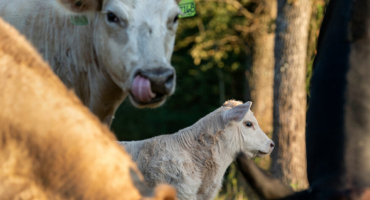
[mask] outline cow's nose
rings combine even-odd
[[[151,85],[151,89],[153,93],[158,93],[167,95],[167,94],[171,93],[175,80],[175,76],[174,69],[168,68],[155,68],[157,69],[145,70],[141,71],[141,75],[145,77],[150,80]]]

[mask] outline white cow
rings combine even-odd
[[[128,95],[132,104],[139,108],[148,107],[156,107],[162,105],[168,96],[174,93],[175,87],[175,71],[170,62],[173,50],[178,16],[181,12],[175,0],[57,0],[0,0],[0,17],[17,28],[38,50],[67,87],[72,88],[85,105],[105,123],[110,124],[117,108]],[[75,25],[76,20],[72,21],[71,16],[78,12],[83,14],[78,18],[86,21],[87,25]]]
[[[226,102],[218,109],[204,117],[191,126],[171,135],[164,135],[141,141],[125,142],[120,142],[131,156],[138,166],[149,186],[153,187],[159,184],[164,183],[170,184],[176,188],[178,192],[178,198],[182,200],[210,200],[214,198],[221,186],[223,177],[227,168],[232,162],[238,152],[242,151],[251,158],[257,156],[261,157],[271,152],[274,148],[274,144],[260,128],[256,119],[250,109],[252,102],[243,103],[231,100]]]

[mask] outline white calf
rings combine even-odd
[[[204,200],[213,199],[216,195],[221,186],[223,176],[227,168],[232,162],[236,154],[241,151],[248,155],[249,157],[264,156],[273,150],[274,144],[260,128],[256,119],[250,109],[252,102],[243,103],[239,101],[230,100],[225,102],[224,105],[201,119],[193,125],[174,134],[170,135],[164,135],[141,141],[125,142],[120,142],[126,149],[136,163],[143,174],[145,179],[152,188],[161,183],[167,183],[175,187],[178,192],[178,198],[182,200]]]

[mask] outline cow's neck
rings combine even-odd
[[[80,99],[90,110],[93,113],[104,123],[110,126],[115,112],[118,107],[127,96],[113,81],[107,72],[106,72],[102,66],[98,69],[95,65],[87,66],[87,72],[76,71],[73,75],[73,80],[69,79],[61,74],[57,74],[62,80],[69,88],[73,89],[76,94]]]
[[[108,73],[104,69],[106,68],[101,67],[102,70],[94,71],[92,69],[89,73],[91,74],[88,79],[89,89],[90,93],[89,100],[86,104],[95,115],[98,116],[101,121],[109,126],[110,126],[114,117],[115,112],[119,106],[122,102],[127,96],[122,90],[122,89],[115,84]]]
[[[43,55],[44,59],[48,61],[54,71],[64,83],[68,87],[74,90],[76,94],[87,107],[104,123],[110,126],[115,112],[118,107],[126,96],[123,92],[113,81],[103,65],[99,61],[95,51],[93,40],[94,27],[93,23],[85,26],[76,26],[71,23],[69,16],[64,16],[51,12],[40,12],[38,17],[31,21],[29,25],[40,27],[41,31],[37,34],[33,34],[31,28],[24,30],[29,39],[39,48],[39,52]],[[36,20],[40,18],[44,20]]]

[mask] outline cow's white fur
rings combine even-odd
[[[102,8],[98,11],[84,12],[90,23],[85,26],[76,26],[71,23],[69,13],[54,1],[34,0],[0,0],[0,16],[15,27],[27,37],[49,63],[54,71],[69,88],[73,88],[85,105],[103,121],[109,124],[116,109],[130,93],[130,89],[134,76],[139,70],[151,69],[159,67],[173,69],[170,63],[173,50],[177,23],[173,19],[181,12],[175,0],[160,0],[156,1],[146,0],[102,0]],[[112,12],[121,20],[118,24],[109,22],[106,16],[107,12]],[[144,106],[137,103],[134,99],[130,98],[131,102],[138,107],[156,107],[162,105],[165,100]],[[174,93],[174,85],[170,94]]]
[[[172,135],[164,135],[141,141],[125,142],[119,142],[129,152],[143,174],[150,186],[153,187],[161,183],[167,183],[175,187],[178,192],[178,198],[182,200],[208,200],[214,198],[221,186],[223,176],[227,168],[232,162],[235,156],[238,152],[242,151],[250,157],[263,156],[272,151],[273,147],[271,147],[272,142],[260,128],[256,119],[250,110],[251,102],[243,103],[231,100],[226,102],[223,106],[201,119],[193,125],[178,132]],[[247,127],[246,122],[251,122],[254,127]]]

